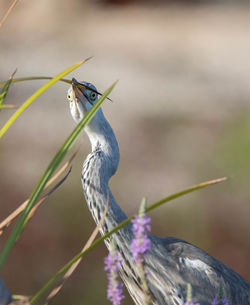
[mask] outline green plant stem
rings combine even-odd
[[[7,108],[9,106],[3,105],[3,104],[7,95],[11,82],[12,84],[13,77],[16,72],[16,70],[15,70],[7,81],[4,84],[2,89],[1,87],[0,98],[0,111],[2,107],[3,108]]]
[[[30,106],[31,103],[35,100],[50,87],[54,84],[60,79],[77,68],[82,64],[88,60],[89,59],[86,59],[76,64],[65,70],[52,79],[44,85],[31,96],[10,118],[5,124],[0,131],[0,138],[2,137],[9,128],[14,122],[22,113],[26,108]]]
[[[35,204],[39,196],[47,182],[65,155],[67,153],[74,143],[82,130],[89,122],[95,114],[107,96],[112,90],[116,83],[116,82],[109,88],[105,92],[91,108],[84,117],[75,128],[56,154],[46,170],[41,177],[38,183],[34,189],[30,197],[25,209],[19,217],[7,241],[5,246],[2,251],[0,257],[0,270],[5,262],[14,244],[21,233],[25,222],[31,210]]]
[[[50,80],[54,77],[44,76],[32,76],[30,77],[26,77],[16,78],[12,80],[12,83],[23,82],[23,81],[40,80]],[[71,84],[72,80],[70,79],[69,79],[62,78],[58,80],[64,82],[70,84]],[[5,81],[1,82],[0,83],[0,87],[4,85],[7,82]]]

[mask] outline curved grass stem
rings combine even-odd
[[[97,239],[83,252],[79,253],[75,256],[56,273],[30,300],[30,304],[34,303],[67,271],[71,266],[73,264],[85,255],[111,235],[130,223],[131,219],[135,216],[131,216],[124,221],[119,224],[119,225],[103,236]],[[146,208],[146,213],[164,204],[165,203],[178,198],[182,196],[195,191],[227,180],[224,176],[223,178],[215,179],[204,182],[193,186],[178,192],[167,197],[153,204]]]

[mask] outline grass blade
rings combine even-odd
[[[180,197],[187,194],[206,187],[223,182],[227,180],[229,178],[225,177],[207,181],[191,187],[169,196],[149,206],[146,210],[146,212],[148,212],[164,204],[165,203]]]
[[[14,109],[18,108],[18,106],[10,104],[6,104],[4,105],[0,105],[0,110],[3,109]]]
[[[53,78],[48,82],[44,85],[31,96],[11,117],[3,127],[0,131],[0,138],[3,136],[8,129],[21,114],[27,107],[29,107],[32,102],[36,99],[50,87],[60,79],[66,75],[67,74],[71,72],[89,59],[88,57],[87,59],[80,62],[68,68]]]
[[[15,70],[7,81],[3,84],[3,88],[1,89],[0,96],[0,110],[1,112],[1,108],[8,108],[9,107],[10,109],[10,105],[9,105],[6,107],[7,106],[2,104],[4,103],[6,97],[11,83],[13,79],[13,77],[16,72],[16,70]]]
[[[27,199],[16,209],[0,223],[0,237],[2,234],[4,229],[8,227],[11,223],[25,208],[28,202],[28,199]],[[78,151],[77,149],[70,158],[54,175],[46,184],[44,188],[44,190],[48,188],[66,169],[70,166],[72,161],[75,157]],[[43,199],[43,202],[46,196],[41,199],[42,201]]]
[[[52,77],[46,76],[34,76],[32,77],[28,77],[16,78],[12,80],[12,83],[20,82],[24,81],[39,80],[47,80],[52,79]],[[97,93],[98,95],[102,95],[102,93],[96,91],[92,88],[77,82],[77,87],[88,89],[92,91]],[[70,84],[72,83],[72,79],[68,79],[62,78],[58,81],[61,81]],[[6,83],[4,82],[0,82],[0,86],[2,86]],[[109,99],[110,98],[107,98],[111,101],[113,101]],[[90,56],[89,60],[91,58]]]
[[[32,76],[30,77],[26,77],[16,78],[11,81],[14,83],[26,81],[37,80],[50,80],[54,77],[44,76]],[[70,84],[71,84],[72,80],[70,79],[69,79],[62,78],[58,80],[64,82]],[[7,82],[5,81],[1,82],[0,81],[0,86],[2,86]]]
[[[26,227],[31,219],[34,215],[37,210],[44,201],[59,187],[60,187],[67,178],[71,172],[72,167],[70,167],[69,171],[67,173],[52,189],[45,195],[34,205],[25,221],[24,225],[23,226],[22,230]]]
[[[3,17],[0,22],[0,29],[10,14],[11,13],[18,2],[20,0],[14,0],[13,2]]]
[[[112,90],[116,84],[116,82],[109,88],[105,92],[91,108],[84,117],[75,128],[58,151],[55,156],[50,163],[48,167],[41,177],[38,183],[34,189],[25,208],[25,209],[19,217],[7,241],[5,246],[2,251],[0,257],[0,271],[5,262],[18,236],[20,236],[23,226],[31,210],[35,204],[44,187],[61,161],[72,146],[76,140],[82,130],[89,122],[98,110],[102,103]]]
[[[42,295],[72,266],[78,260],[89,252],[95,247],[101,243],[107,238],[120,229],[129,224],[131,220],[134,216],[131,216],[121,223],[116,227],[112,230],[103,236],[95,240],[86,250],[79,253],[60,269],[42,288],[31,298],[30,303],[31,304],[35,303],[38,299]],[[218,179],[210,180],[188,188],[186,189],[171,195],[149,206],[146,210],[147,212],[152,210],[164,204],[165,203],[180,197],[187,194],[198,190],[227,180],[228,178],[224,177]]]
[[[73,264],[70,267],[64,275],[61,283],[57,287],[53,289],[47,298],[45,304],[43,305],[48,305],[48,304],[59,292],[62,288],[65,283],[69,278],[78,266],[80,263],[82,259],[82,257]],[[96,237],[100,228],[102,225],[106,216],[107,210],[108,212],[109,200],[109,193],[107,193],[107,198],[104,212],[103,213],[102,217],[98,224],[92,233],[81,251],[81,253],[85,251],[92,243]]]

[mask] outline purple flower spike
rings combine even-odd
[[[146,253],[150,248],[151,243],[146,233],[150,231],[150,225],[151,219],[145,215],[143,216],[137,216],[133,219],[131,220],[132,224],[132,229],[134,234],[134,238],[132,241],[131,246],[131,250],[133,257],[137,264],[138,263],[142,263],[144,259],[144,257]]]
[[[221,304],[224,305],[229,305],[228,300],[224,297],[225,298],[221,299]]]
[[[215,297],[212,302],[211,305],[218,305],[218,299],[219,298]]]
[[[105,264],[105,266],[104,270],[108,271],[108,282],[107,297],[113,304],[114,305],[120,305],[122,300],[124,297],[122,294],[123,285],[121,281],[119,280],[118,271],[120,269],[121,259],[120,254],[114,251],[111,251],[108,255],[104,260]]]
[[[212,302],[211,305],[229,305],[228,301],[225,297],[220,300],[218,300],[218,297],[215,297]]]

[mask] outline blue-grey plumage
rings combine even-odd
[[[154,305],[184,305],[187,295],[187,282],[192,286],[193,301],[198,302],[202,305],[209,305],[218,292],[221,286],[230,305],[250,305],[250,284],[238,274],[228,267],[197,247],[185,241],[173,237],[161,238],[149,234],[151,242],[151,248],[145,259],[145,265],[151,299]],[[85,130],[91,143],[92,151],[87,157],[82,167],[82,184],[85,197],[88,207],[96,223],[100,221],[105,208],[108,192],[109,194],[109,207],[103,224],[100,229],[100,233],[103,234],[111,230],[127,217],[115,200],[108,186],[109,179],[116,173],[119,162],[119,147],[113,131],[100,108]],[[133,236],[130,224],[112,236],[115,240],[119,251],[123,259],[121,276],[135,304],[143,305],[145,296],[141,287],[140,274],[130,252],[130,246]],[[81,88],[74,90],[70,86],[67,97],[69,101],[71,115],[77,124],[97,99],[97,90],[91,83],[81,82],[88,88]],[[109,250],[110,241],[108,238],[105,242]]]
[[[0,305],[5,305],[9,304],[12,300],[12,298],[11,294],[5,284],[1,278],[0,279]]]

